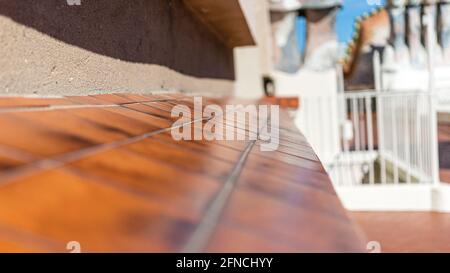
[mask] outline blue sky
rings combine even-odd
[[[340,42],[344,43],[348,42],[351,38],[353,33],[353,25],[356,18],[366,12],[368,12],[376,8],[376,6],[367,4],[370,2],[375,2],[377,1],[363,0],[344,0],[344,6],[339,12],[337,17],[337,21],[336,30],[338,34],[338,38]],[[302,51],[304,47],[305,28],[305,24],[304,19],[300,18],[298,20],[298,34],[297,32],[300,48]],[[380,0],[381,4],[385,4],[385,0]]]

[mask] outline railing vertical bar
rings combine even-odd
[[[386,184],[386,163],[384,155],[385,151],[385,127],[384,129],[385,121],[385,116],[384,114],[386,110],[385,105],[384,99],[380,92],[378,90],[376,98],[375,96],[377,106],[376,113],[378,128],[377,138],[378,142],[378,150],[380,161],[380,174],[381,182],[382,184]]]
[[[351,158],[351,150],[350,143],[347,143],[347,149],[345,154],[347,171],[349,172],[349,176],[351,176],[351,185],[355,185],[355,177],[354,170]],[[354,113],[354,98],[350,98],[348,103],[349,103],[350,114],[349,118],[352,118],[354,123],[355,118]],[[353,130],[355,130],[355,126],[352,122],[353,141],[353,145],[355,145],[355,136],[356,132]]]
[[[429,141],[428,132],[430,128],[430,121],[429,114],[430,116],[429,110],[430,112],[429,106],[428,108],[427,103],[425,100],[428,98],[424,95],[423,94],[422,105],[423,103],[422,109],[426,109],[428,111],[424,112],[428,115],[424,117],[426,118],[422,118],[424,123],[424,127],[422,129],[423,138],[424,156],[424,163],[425,173],[429,176],[431,177],[430,156],[429,158]]]
[[[354,146],[355,151],[359,151],[360,149],[360,138],[359,125],[359,121],[358,98],[356,97],[355,96],[352,100],[352,108],[351,112],[353,119],[355,135],[354,136]]]
[[[373,129],[372,118],[373,118],[372,113],[372,97],[370,96],[366,96],[365,100],[366,104],[367,128],[368,134],[367,132],[368,138],[368,149],[371,154],[373,153],[374,149],[373,133]],[[374,184],[375,182],[374,171],[375,173],[374,166],[374,160],[373,162],[371,158],[369,174],[369,180],[370,184]]]
[[[415,134],[417,125],[416,123],[416,119],[414,109],[415,109],[414,104],[415,106],[416,97],[411,95],[410,99],[409,108],[409,116],[411,121],[410,128],[410,134],[411,160],[412,168],[420,170],[417,166],[417,146],[416,144],[417,142]]]
[[[349,184],[347,180],[348,180],[349,176],[349,160],[347,156],[349,152],[349,141],[345,139],[343,143],[344,147],[343,157],[341,163],[341,164],[344,174],[344,176],[346,179],[343,183],[347,185]],[[348,122],[349,116],[348,118],[350,102],[346,97],[343,97],[343,118],[344,122],[343,126],[343,130],[346,130],[346,127]]]
[[[430,137],[430,162],[432,182],[436,185],[440,185],[439,163],[439,159],[438,136],[438,121],[436,107],[436,101],[435,93],[433,93],[433,89],[431,89],[428,95],[429,104],[430,122],[430,133],[429,131]],[[432,74],[430,77],[434,76]]]
[[[426,173],[424,168],[423,151],[422,135],[423,133],[422,127],[423,129],[421,117],[422,103],[422,98],[420,94],[417,94],[416,107],[416,120],[417,125],[416,130],[416,137],[417,157],[417,161],[418,169]]]
[[[405,132],[405,127],[404,102],[404,96],[396,97],[397,113],[397,141],[398,155],[397,159],[398,159],[399,181],[405,180],[407,170],[406,166],[405,139],[404,130]]]
[[[406,177],[406,181],[409,185],[411,182],[411,172],[412,170],[410,154],[410,129],[409,125],[410,123],[408,110],[409,112],[409,96],[407,96],[402,99],[404,103],[404,119],[405,139],[404,144],[405,154],[405,158],[407,165]]]
[[[366,136],[367,124],[365,118],[364,118],[367,114],[367,110],[365,106],[365,98],[367,96],[363,96],[360,101],[359,104],[358,114],[362,116],[357,116],[359,117],[358,121],[359,121],[360,130],[360,135],[361,143],[360,141],[361,149],[362,151],[366,151],[367,147],[366,149],[367,144],[366,141]]]
[[[390,129],[391,125],[390,118],[392,114],[391,113],[391,106],[389,101],[387,97],[383,97],[384,105],[385,110],[383,114],[384,120],[385,131],[382,137],[383,140],[386,141],[384,153],[384,162],[386,163],[384,169],[384,173],[386,177],[386,178],[385,182],[388,183],[387,171],[387,156],[391,154],[392,152],[392,139],[391,134],[392,130]]]
[[[397,184],[399,183],[399,177],[398,160],[399,152],[398,154],[397,139],[397,124],[396,106],[393,99],[391,99],[390,103],[392,107],[391,109],[392,111],[391,122],[392,132],[391,136],[393,141],[392,145],[393,151],[392,162],[394,178],[394,183]]]

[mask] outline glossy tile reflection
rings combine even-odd
[[[286,113],[282,109],[278,151],[261,152],[262,141],[249,139],[248,120],[235,123],[223,119],[224,128],[241,129],[240,136],[246,136],[247,140],[173,140],[170,129],[178,118],[171,117],[171,109],[179,103],[194,112],[193,98],[185,95],[175,94],[112,94],[48,99],[0,98],[0,209],[0,252],[67,252],[66,245],[69,241],[79,241],[84,252],[110,251],[175,252],[186,250],[187,243],[202,247],[195,251],[250,251],[254,252],[275,251],[285,252],[324,251],[349,252],[364,251],[363,236],[342,207],[320,162],[303,135],[294,128]],[[217,104],[223,107],[229,103],[261,103],[226,99],[204,99],[202,105]],[[207,118],[198,120],[183,119],[184,125],[192,126],[193,131],[202,129]],[[219,210],[213,207],[229,185],[233,186]],[[205,226],[205,218],[210,211],[218,214],[211,218],[216,220],[206,226],[207,232],[198,234]]]

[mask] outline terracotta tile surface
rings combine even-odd
[[[13,114],[8,113],[6,114],[0,114],[0,123],[1,127],[0,144],[32,154],[36,156],[48,157],[74,151],[94,145],[94,143],[84,138],[74,135],[69,132],[62,131],[55,128],[43,126],[37,123],[17,117]],[[40,115],[41,111],[35,114]]]
[[[75,104],[79,104],[96,105],[106,105],[111,104],[111,103],[92,96],[68,96],[67,99]]]
[[[450,252],[450,238],[449,234],[450,226],[450,214],[446,213],[418,212],[408,212],[404,213],[398,212],[353,212],[352,216],[365,232],[369,241],[378,241],[381,245],[381,252]]]
[[[23,108],[36,107],[44,107],[55,106],[72,105],[73,103],[72,101],[66,98],[33,98],[11,97],[6,97],[0,99],[0,112],[3,110],[10,110],[14,108],[18,108],[25,107]]]
[[[24,162],[13,157],[5,156],[0,154],[0,171],[7,171],[11,169],[15,168],[24,164]]]
[[[0,252],[68,252],[66,246],[69,241],[79,241],[83,252],[120,251],[143,252],[241,251],[258,252],[356,252],[365,251],[365,239],[358,227],[351,221],[336,195],[329,179],[317,157],[303,135],[296,130],[286,111],[281,110],[279,149],[271,152],[261,152],[262,140],[251,140],[247,137],[258,132],[247,125],[255,116],[233,122],[227,119],[221,124],[224,128],[238,130],[238,134],[243,140],[208,140],[176,141],[171,136],[172,125],[180,118],[171,116],[171,109],[177,105],[187,106],[190,113],[194,108],[193,97],[176,93],[155,95],[139,94],[110,94],[90,96],[76,96],[54,99],[0,98],[0,240]],[[203,110],[209,103],[218,105],[256,103],[229,98],[219,99],[202,98]],[[206,123],[207,119],[192,120],[185,118],[180,125],[191,126],[191,135],[196,135]],[[234,112],[243,112],[242,108],[236,108]]]
[[[287,108],[298,109],[300,106],[300,99],[297,97],[267,97],[262,100],[262,103],[275,104],[277,104],[283,107]]]

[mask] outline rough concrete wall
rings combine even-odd
[[[234,75],[233,51],[225,46],[198,21],[179,0],[136,0],[132,1],[118,0],[81,0],[82,6],[69,6],[66,0],[0,0],[0,93],[21,94],[79,94],[118,91],[136,91],[136,92],[174,89],[199,92],[231,92]]]

